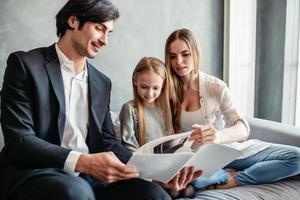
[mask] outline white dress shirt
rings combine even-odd
[[[55,44],[56,51],[58,56],[61,67],[62,77],[64,86],[65,102],[65,107],[66,117],[64,130],[63,137],[61,142],[61,146],[68,149],[72,150],[69,154],[65,162],[64,167],[65,170],[70,173],[74,173],[76,164],[78,160],[81,153],[88,153],[89,151],[88,147],[85,141],[87,136],[88,128],[88,78],[87,67],[85,66],[83,71],[76,74],[75,67],[73,61],[69,60],[63,53],[59,48],[57,44]],[[75,173],[76,175],[79,173]]]

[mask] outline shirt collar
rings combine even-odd
[[[58,43],[55,43],[55,47],[58,57],[61,67],[62,65],[66,65],[68,66],[73,65],[73,61],[69,60],[65,55],[60,49],[57,44]]]
[[[83,81],[87,82],[88,78],[88,76],[87,69],[86,64],[82,72],[79,73],[75,75],[75,79],[76,78],[80,80],[84,80]]]
[[[87,81],[88,76],[87,69],[87,65],[85,64],[83,71],[77,74],[76,73],[74,67],[74,62],[66,57],[66,56],[60,49],[57,44],[58,43],[55,43],[55,47],[58,57],[60,64],[63,70],[67,71],[72,74],[72,75],[78,79],[83,79],[81,80]]]

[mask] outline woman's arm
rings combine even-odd
[[[220,109],[222,113],[225,122],[225,126],[226,128],[222,130],[219,130],[216,135],[216,142],[223,143],[228,143],[246,140],[248,137],[250,133],[250,128],[248,123],[246,119],[239,113],[234,104],[233,98],[231,93],[229,89],[225,83],[223,86],[219,88],[220,90],[220,95],[219,99],[220,103]]]
[[[195,141],[194,144],[218,143],[222,144],[229,143],[246,140],[249,136],[250,130],[248,123],[244,117],[240,114],[238,112],[234,105],[232,96],[229,89],[224,82],[218,80],[214,82],[207,83],[209,92],[211,99],[215,99],[217,103],[216,107],[220,110],[222,115],[225,122],[225,128],[221,130],[216,130],[212,123],[206,125],[202,125],[196,124],[192,126],[193,131],[194,130],[190,139]],[[205,105],[207,106],[211,104]]]
[[[232,127],[223,129],[224,130],[218,131],[216,133],[216,137],[215,135],[214,143],[223,144],[230,143],[247,139],[249,135],[249,133],[248,129],[245,124],[241,121],[237,121]]]
[[[219,144],[223,144],[230,143],[243,140],[248,137],[249,133],[247,128],[243,122],[237,120],[236,124],[228,128],[222,129],[224,130],[217,131],[212,124],[206,125],[200,125],[196,124],[192,127],[194,131],[191,135],[190,140],[194,140],[194,145],[213,143]]]

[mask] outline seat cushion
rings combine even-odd
[[[272,184],[250,185],[240,186],[235,188],[222,190],[210,190],[198,191],[194,199],[209,200],[263,200],[261,199],[268,200],[293,200],[300,199],[300,176],[295,176]]]

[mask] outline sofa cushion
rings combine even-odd
[[[300,199],[300,176],[295,176],[272,184],[250,185],[241,186],[230,189],[216,190],[210,190],[198,191],[196,194],[195,200],[199,199],[204,200],[260,200],[264,199],[265,200],[293,200]],[[181,198],[182,200],[185,198]]]
[[[250,135],[250,139],[257,139],[268,142],[274,143],[291,145],[300,147],[300,127],[295,126],[267,120],[255,118],[249,118],[246,120],[248,120],[250,127],[251,132]]]

